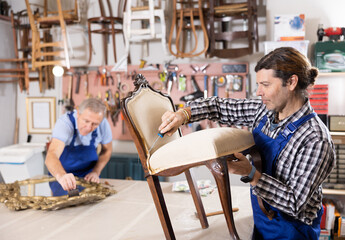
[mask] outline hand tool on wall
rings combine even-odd
[[[227,76],[226,74],[226,80],[227,80],[225,92],[225,97],[228,98],[230,97],[230,89],[232,94],[233,92],[233,75],[228,74]]]
[[[75,104],[72,97],[73,85],[73,74],[72,72],[68,72],[65,74],[69,76],[68,93],[67,98],[64,102],[65,106],[65,109],[68,111],[72,111],[74,108]]]
[[[118,90],[121,90],[121,85],[122,85],[121,81],[121,77],[120,73],[116,73],[117,81],[117,86]]]
[[[165,83],[167,80],[167,75],[169,73],[165,70],[166,71],[159,72],[158,75],[159,78],[162,83]]]
[[[90,97],[89,90],[89,81],[88,76],[89,72],[87,71],[84,72],[85,76],[84,84],[85,90],[85,97],[88,98]]]
[[[175,84],[175,85],[178,90],[179,87],[177,81],[177,73],[178,72],[174,71],[170,74],[172,74],[173,84]]]
[[[94,79],[94,85],[97,86],[98,85],[98,81],[101,77],[101,74],[99,70],[97,70],[97,73]]]
[[[332,27],[326,28],[324,29],[322,24],[320,24],[317,31],[318,41],[322,41],[324,36],[330,37],[329,38],[329,40],[332,41],[339,41],[341,36],[345,37],[345,29],[343,26],[342,28],[338,27]]]
[[[106,85],[109,85],[109,78],[111,80],[111,84],[114,85],[115,83],[114,79],[110,72],[108,70],[107,72],[106,75],[107,73],[106,80]]]
[[[171,73],[169,73],[167,83],[167,91],[168,95],[170,95],[172,87],[173,81],[173,77]]]
[[[207,98],[208,96],[208,75],[204,75],[204,98]]]
[[[233,86],[232,90],[235,91],[242,91],[243,87],[243,77],[239,75],[235,75],[233,81]]]
[[[107,72],[107,71],[105,67],[102,69],[102,73],[100,75],[100,80],[101,86],[105,86],[106,84],[106,83],[107,77],[106,79],[107,75],[106,76]]]
[[[75,93],[78,94],[79,94],[80,84],[81,77],[81,73],[78,71],[77,70],[74,74],[76,75],[77,79]]]
[[[118,117],[121,111],[120,100],[120,94],[119,90],[117,90],[115,91],[114,100],[114,104],[112,108],[113,109],[111,113],[111,119],[113,123],[113,126],[115,126],[118,120]]]
[[[197,83],[195,79],[195,76],[193,75],[192,74],[191,78],[193,90],[196,92],[200,91],[201,92],[200,88]]]
[[[218,77],[216,76],[212,76],[211,79],[211,84],[213,89],[212,90],[212,96],[217,96],[218,94],[218,90],[216,82]]]
[[[200,71],[205,74],[206,74],[206,69],[211,65],[209,64],[205,64],[204,66],[200,67]]]
[[[178,86],[178,90],[181,91],[185,91],[186,89],[186,76],[184,74],[180,74],[179,77]]]
[[[193,73],[197,73],[199,71],[199,67],[197,66],[193,66],[191,63],[190,67],[192,68],[193,72]]]
[[[185,101],[185,102],[193,100],[204,96],[204,94],[200,89],[200,88],[197,83],[195,79],[195,76],[193,75],[192,74],[191,79],[194,92],[190,94],[184,96],[180,98],[181,101]]]
[[[122,135],[125,135],[125,124],[123,112],[122,111],[120,112],[122,124]]]

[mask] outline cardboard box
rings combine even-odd
[[[275,16],[274,19],[274,41],[291,41],[304,40],[305,38],[305,15],[303,14],[298,14],[300,15],[294,14],[296,15],[283,15]]]
[[[321,72],[345,72],[345,42],[343,41],[339,42],[327,41],[325,42],[316,42],[314,48],[314,61],[315,65],[320,71]]]
[[[280,47],[292,47],[296,49],[300,52],[307,57],[309,41],[308,40],[304,40],[302,41],[265,41],[264,44],[265,55],[272,51],[273,50]]]
[[[321,229],[321,231],[320,235],[319,240],[330,240],[331,238],[331,231],[329,231],[331,230]]]

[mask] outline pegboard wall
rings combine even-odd
[[[76,107],[87,97],[96,97],[101,99],[114,109],[113,113],[117,111],[114,102],[111,102],[111,98],[116,99],[121,99],[127,96],[128,92],[134,89],[132,77],[136,74],[141,73],[148,81],[152,87],[170,96],[177,107],[184,106],[186,102],[180,99],[191,97],[190,94],[200,91],[198,95],[206,96],[204,92],[207,86],[207,97],[215,95],[222,97],[243,98],[247,97],[248,75],[248,63],[241,62],[239,63],[181,64],[165,66],[152,66],[140,68],[138,65],[128,65],[127,72],[121,71],[117,71],[111,72],[111,66],[105,67],[108,75],[112,77],[102,81],[100,75],[103,71],[104,67],[84,69],[73,68],[69,70],[69,73],[64,75],[62,87],[63,98],[57,102],[62,105],[71,96]],[[108,120],[112,129],[113,140],[132,140],[128,130],[121,118],[121,114],[115,117],[111,118],[109,113]],[[203,121],[199,124],[201,128],[212,127],[216,124],[209,121]],[[182,127],[181,131],[185,134],[192,131],[191,123]],[[195,79],[197,86],[193,83],[192,78]],[[171,89],[169,94],[169,84]],[[176,76],[176,81],[173,77]]]

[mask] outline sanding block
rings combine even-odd
[[[76,187],[76,189],[71,189],[73,190],[68,191],[68,197],[80,196],[79,195],[79,191]]]

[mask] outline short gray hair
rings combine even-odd
[[[79,105],[78,110],[81,115],[85,109],[89,109],[91,111],[95,113],[102,113],[104,117],[106,114],[106,107],[104,103],[99,99],[93,98],[90,98],[86,99]]]

